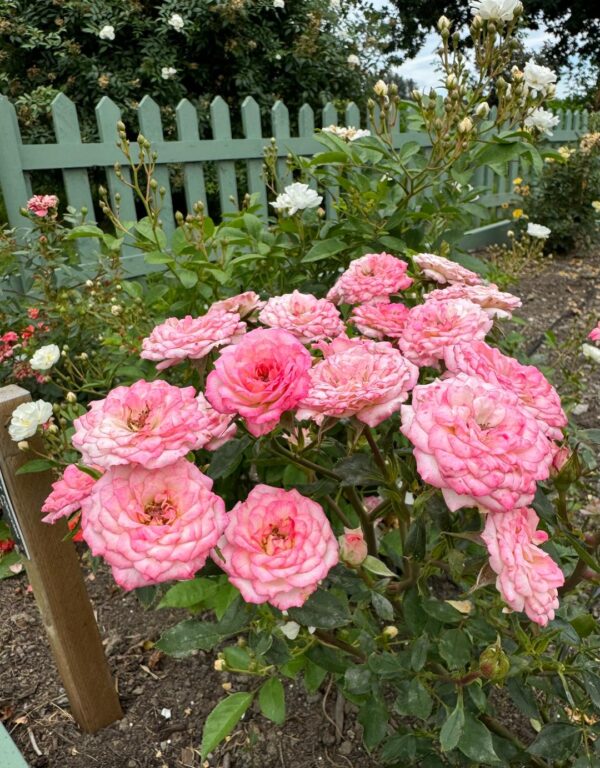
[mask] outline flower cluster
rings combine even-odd
[[[41,218],[47,217],[50,212],[52,211],[56,212],[59,202],[57,195],[35,195],[29,199],[26,206],[27,210],[35,216]]]

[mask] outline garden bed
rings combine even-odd
[[[133,594],[125,594],[115,586],[105,567],[92,572],[88,555],[83,555],[86,581],[105,643],[106,651],[125,711],[125,719],[95,735],[82,734],[74,722],[48,650],[41,622],[24,576],[0,582],[0,611],[5,618],[0,629],[0,717],[32,767],[87,768],[96,765],[106,768],[189,768],[201,766],[197,750],[203,721],[223,694],[222,683],[231,683],[233,690],[247,690],[248,681],[214,671],[214,654],[201,652],[181,660],[165,657],[152,647],[162,631],[187,615],[182,611],[146,611]],[[578,370],[582,385],[571,389],[577,404],[575,420],[580,427],[600,427],[600,367],[585,362],[579,350],[587,331],[596,323],[600,297],[600,253],[549,261],[540,269],[525,273],[514,290],[524,300],[519,315],[525,323],[515,329],[524,336],[520,343],[545,362],[562,361],[562,368]],[[356,721],[356,710],[330,689],[307,696],[302,685],[288,681],[285,689],[289,715],[284,727],[273,726],[253,709],[208,764],[225,768],[261,768],[333,766],[369,768],[376,765],[361,747],[361,726]],[[523,717],[515,713],[506,697],[506,720],[523,741],[533,735]],[[557,337],[558,349],[549,345],[544,332],[550,328]],[[597,514],[597,504],[589,503],[590,514]]]

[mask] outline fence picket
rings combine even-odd
[[[322,126],[323,128],[338,124],[338,115],[337,111],[335,107],[331,102],[327,102],[324,106],[322,110]]]
[[[261,209],[259,213],[260,217],[264,220],[268,220],[268,208],[266,186],[263,176],[263,160],[248,160],[246,164],[248,181],[248,190],[250,194],[258,194],[258,198]],[[250,96],[245,98],[241,108],[242,122],[245,137],[249,139],[258,139],[262,138],[262,131],[260,109],[258,103]]]
[[[358,129],[361,125],[361,120],[360,111],[357,105],[353,102],[349,102],[346,107],[345,114],[345,123],[347,127],[353,127]]]
[[[163,224],[164,231],[169,239],[172,235],[175,228],[169,171],[168,166],[161,164],[159,156],[154,175],[160,189],[164,190],[164,195],[159,195],[157,190],[156,202],[160,207],[160,218]],[[147,94],[141,101],[138,108],[138,117],[140,130],[143,135],[154,144],[156,142],[163,142],[163,132],[159,105]]]
[[[2,139],[0,143],[0,184],[4,193],[4,202],[11,227],[17,227],[26,223],[21,215],[20,209],[25,206],[32,193],[28,174],[24,173],[21,163],[19,148],[21,140],[15,109],[11,102],[4,96],[0,96],[0,135]]]
[[[312,138],[315,132],[315,118],[313,109],[307,104],[303,104],[298,113],[299,137]],[[317,190],[317,184],[315,178],[309,178],[308,183],[310,188]]]
[[[325,194],[325,206],[327,219],[332,220],[337,220],[337,212],[335,208],[335,200],[339,193],[339,188],[328,185],[328,189]],[[326,128],[333,125],[338,125],[338,116],[336,108],[331,102],[327,102],[322,109],[322,127]]]
[[[238,198],[235,165],[234,161],[217,161],[216,165],[221,209],[222,214],[235,212],[238,208]],[[230,113],[227,103],[220,97],[215,97],[210,106],[211,126],[214,139],[232,139]]]
[[[289,150],[286,140],[290,140],[290,134],[289,115],[287,107],[279,99],[273,106],[271,112],[272,130],[278,146],[285,151],[286,156],[277,161],[278,175],[278,182],[281,188],[285,187],[293,181],[290,169],[288,165],[286,157]]]
[[[70,144],[82,144],[76,106],[65,94],[61,93],[56,96],[51,105],[52,118],[56,139],[58,143],[65,146],[67,152]],[[86,219],[91,222],[96,220],[93,201],[87,169],[63,169],[62,173],[68,202],[72,206],[78,209],[85,207],[88,212]],[[85,256],[90,256],[94,254],[97,245],[90,239],[84,238],[77,241],[78,251]]]
[[[194,203],[201,201],[207,211],[207,201],[203,168],[203,164],[198,162],[184,163],[184,180],[186,203],[188,212],[192,212]],[[195,108],[189,100],[182,98],[176,109],[176,123],[179,140],[194,143],[199,141],[198,117]]]

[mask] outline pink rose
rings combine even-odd
[[[335,305],[326,299],[318,299],[311,294],[304,294],[295,290],[293,293],[275,297],[268,300],[260,312],[259,317],[260,322],[270,327],[287,330],[304,343],[334,338],[344,332],[345,326]]]
[[[338,562],[338,546],[326,515],[319,504],[303,496],[295,490],[287,491],[261,484],[255,487],[244,502],[239,502],[229,514],[229,521],[218,547],[224,559],[214,552],[213,559],[228,575],[230,580],[240,591],[245,601],[256,604],[267,602],[281,610],[301,606],[317,588],[319,583]]]
[[[215,368],[208,376],[206,386],[206,396],[217,411],[228,414],[237,413],[245,419],[248,430],[255,436],[263,435],[275,428],[284,412],[294,408],[307,392],[309,384],[308,372],[312,362],[309,352],[291,333],[278,329],[257,329],[246,334],[238,344],[224,348],[215,363]]]
[[[50,209],[55,209],[58,207],[59,201],[58,197],[54,195],[35,195],[29,199],[26,206],[28,211],[41,218],[47,216]]]
[[[481,307],[466,299],[457,299],[452,301],[430,301],[414,307],[410,310],[402,336],[398,343],[403,354],[416,365],[438,367],[439,361],[443,359],[445,350],[450,346],[465,342],[472,342],[477,339],[483,339],[490,330],[494,321]]]
[[[428,253],[422,253],[412,256],[413,261],[421,270],[426,277],[439,283],[456,283],[468,285],[477,285],[483,282],[482,278],[474,272],[465,268],[459,264],[448,259],[440,256]]]
[[[165,581],[190,579],[204,565],[212,547],[216,544],[227,523],[224,501],[211,491],[213,481],[184,458],[154,471],[131,465],[111,468],[96,482],[91,494],[82,504],[82,534],[94,556],[101,556],[111,565],[114,578],[119,585],[128,590]]]
[[[401,355],[390,343],[358,339],[350,340],[341,338],[330,344],[331,350],[310,371],[310,389],[299,406],[296,416],[298,420],[309,419],[321,423],[326,415],[343,419],[354,416],[360,421],[374,427],[399,410],[401,403],[405,401],[418,379],[418,369]]]
[[[599,322],[597,327],[592,330],[588,335],[588,338],[593,341],[600,341],[600,322]]]
[[[474,377],[459,375],[414,388],[411,405],[401,407],[402,433],[412,442],[418,471],[424,482],[441,489],[447,505],[453,511],[463,507],[475,506],[496,512],[506,512],[531,503],[536,491],[536,481],[548,479],[553,456],[552,444],[546,437],[537,421],[513,393]]]
[[[389,303],[385,301],[379,301],[359,305],[353,309],[350,320],[364,336],[380,340],[386,338],[397,339],[402,335],[409,312],[408,306],[398,303]]]
[[[186,359],[198,360],[204,358],[209,352],[217,347],[234,343],[245,333],[246,324],[241,322],[238,314],[219,309],[212,309],[206,314],[195,319],[188,315],[184,319],[170,318],[153,329],[149,337],[143,339],[141,357],[149,360],[160,361],[156,370],[163,370]]]
[[[233,423],[233,415],[223,414],[215,410],[202,393],[198,393],[197,398],[199,408],[201,424],[199,428],[199,436],[203,448],[210,451],[216,450],[228,441],[233,438],[237,431],[237,426]]]
[[[96,482],[93,477],[79,469],[74,463],[66,467],[61,477],[52,484],[52,490],[46,499],[41,510],[46,515],[41,519],[47,523],[55,523],[58,519],[68,516],[80,508],[83,500],[87,498]]]
[[[82,453],[84,464],[106,469],[115,465],[133,463],[142,465],[149,469],[162,467],[172,463],[190,451],[202,447],[216,436],[209,428],[204,401],[197,398],[193,387],[178,388],[160,380],[149,382],[140,380],[129,387],[121,386],[111,391],[105,399],[91,402],[88,412],[74,421],[75,433],[72,438],[73,446]]]
[[[371,301],[389,301],[389,296],[409,287],[413,281],[406,273],[408,267],[407,263],[387,253],[371,254],[366,255],[351,262],[348,268],[339,278],[327,295],[327,299],[336,303],[360,304]]]
[[[213,303],[210,308],[209,312],[213,310],[221,310],[232,313],[237,313],[243,318],[250,314],[256,309],[262,307],[264,303],[256,293],[252,291],[247,291],[240,294]]]
[[[496,586],[508,606],[515,611],[524,611],[531,620],[543,626],[553,619],[559,604],[557,589],[564,584],[564,575],[558,566],[547,553],[538,546],[549,538],[546,532],[536,530],[539,519],[532,508],[519,508],[500,514],[490,513],[486,515],[485,527],[482,536],[490,556],[490,566],[497,575]]]
[[[361,564],[367,556],[368,552],[367,545],[361,528],[352,529],[344,528],[344,534],[338,538],[340,560],[344,563],[350,566],[355,567]]]
[[[432,300],[441,301],[460,299],[467,299],[480,306],[490,317],[510,318],[513,311],[522,305],[521,299],[509,293],[501,292],[495,284],[469,286],[471,285],[456,284],[443,289],[437,289],[425,295],[424,300],[428,301]]]
[[[567,425],[567,418],[562,408],[559,395],[540,371],[534,366],[522,364],[482,341],[476,341],[447,347],[444,353],[444,358],[447,369],[453,373],[463,373],[480,378],[489,383],[503,388],[517,395],[523,408],[533,415],[549,438],[559,440],[563,438],[562,428]]]

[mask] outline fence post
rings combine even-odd
[[[25,566],[42,618],[52,652],[75,718],[83,731],[94,732],[121,718],[123,714],[105,656],[99,632],[83,579],[76,551],[72,541],[62,541],[68,530],[64,520],[51,526],[41,522],[41,506],[50,489],[52,478],[49,472],[33,475],[17,475],[16,470],[27,461],[27,457],[10,438],[7,428],[13,410],[19,405],[32,399],[27,391],[17,386],[0,387],[0,496],[4,495],[3,505],[26,557]]]

